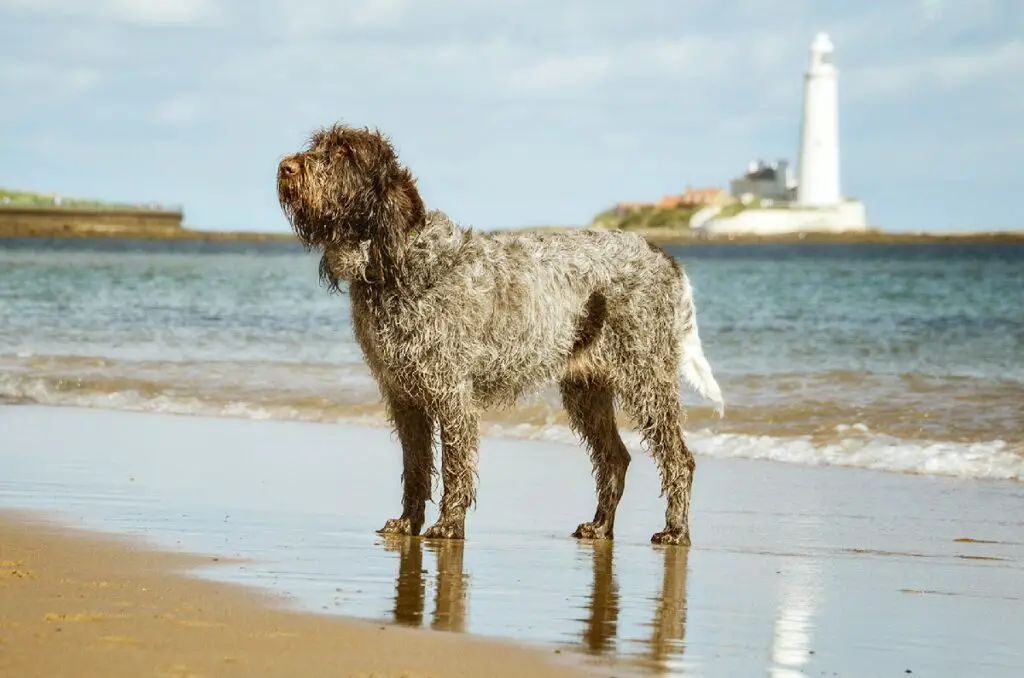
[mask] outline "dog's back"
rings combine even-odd
[[[634,233],[585,229],[567,232],[486,234],[463,231],[439,212],[431,212],[425,230],[417,236],[418,245],[409,265],[423,267],[422,278],[431,280],[414,303],[421,312],[428,308],[433,321],[452,345],[448,364],[454,367],[463,360],[481,405],[510,404],[529,390],[571,376],[601,376],[616,381],[631,382],[635,366],[656,364],[663,373],[685,376],[701,395],[720,403],[720,392],[703,355],[696,329],[691,287],[682,268],[671,256]]]

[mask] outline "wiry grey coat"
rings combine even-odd
[[[431,490],[435,433],[440,432],[443,488],[439,520],[423,534],[430,538],[463,538],[467,509],[474,503],[479,411],[485,408],[513,405],[523,394],[550,383],[558,384],[570,422],[589,447],[595,471],[598,499],[594,520],[579,525],[574,535],[581,538],[611,538],[630,458],[617,429],[613,407],[618,401],[634,421],[658,465],[667,506],[665,527],[651,538],[656,543],[689,543],[689,506],[695,460],[683,440],[679,375],[722,411],[723,397],[701,348],[691,287],[685,272],[675,260],[637,234],[589,230],[554,234],[482,234],[461,228],[440,211],[425,211],[411,174],[399,164],[391,143],[379,132],[336,125],[314,133],[306,150],[281,160],[277,187],[282,207],[303,244],[323,251],[319,275],[332,288],[348,283],[356,337],[382,393],[403,449],[403,513],[383,526],[382,534],[420,534]]]

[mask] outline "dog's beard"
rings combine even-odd
[[[335,224],[337,219],[318,206],[292,199],[288,196],[281,200],[282,210],[295,234],[307,248],[318,248],[336,245],[341,239],[342,234]]]
[[[341,282],[364,282],[369,283],[379,281],[380,273],[371,264],[370,249],[371,241],[365,240],[360,242],[349,242],[339,245],[333,245],[326,247],[320,261],[319,276],[322,283],[333,291],[339,290]]]

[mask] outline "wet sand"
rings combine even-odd
[[[1003,481],[972,481],[699,457],[692,511],[693,548],[660,549],[647,542],[663,519],[656,472],[649,458],[634,453],[613,545],[577,543],[567,534],[593,511],[593,483],[586,454],[576,446],[485,438],[481,448],[479,506],[469,517],[466,543],[429,544],[417,539],[386,541],[372,532],[395,512],[400,500],[398,447],[389,430],[276,421],[261,422],[22,406],[0,407],[0,507],[35,510],[63,524],[142,539],[152,547],[203,554],[204,560],[178,561],[220,596],[236,595],[212,582],[243,584],[269,592],[295,612],[321,612],[325,620],[298,624],[366,624],[376,634],[427,629],[448,633],[415,635],[449,643],[468,635],[518,642],[525,657],[581,660],[603,675],[855,675],[1016,676],[1024,672],[1024,614],[1024,520],[1020,515],[1024,484]],[[386,667],[431,675],[428,665]],[[83,608],[42,612],[89,613]]]
[[[362,676],[414,678],[421,676],[585,676],[583,671],[555,664],[546,656],[515,647],[450,635],[445,636],[274,609],[272,596],[174,574],[175,570],[210,562],[210,558],[155,552],[128,541],[65,532],[27,516],[0,512],[0,677],[73,676],[192,678],[207,676]]]

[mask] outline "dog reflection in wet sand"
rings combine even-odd
[[[463,541],[426,541],[426,548],[434,554],[436,565],[435,591],[431,629],[461,632],[465,630],[465,623],[467,606],[468,578],[463,569]],[[399,553],[399,570],[396,579],[396,591],[393,614],[396,623],[407,626],[422,626],[424,619],[426,582],[424,578],[423,557],[424,543],[418,539],[406,537],[387,537],[384,546],[386,550]]]
[[[418,627],[423,625],[426,605],[426,580],[424,576],[424,547],[434,553],[436,564],[433,612],[430,625],[432,629],[465,632],[469,578],[463,569],[463,541],[425,541],[413,538],[387,537],[384,548],[400,555],[393,610],[395,622],[402,625]],[[647,649],[639,659],[654,666],[662,666],[671,658],[678,659],[683,652],[686,628],[687,573],[689,548],[666,548],[662,550],[663,562],[662,584],[654,605],[650,637],[643,642]],[[583,650],[589,655],[613,657],[623,650],[615,646],[619,639],[620,596],[614,569],[612,542],[598,541],[580,546],[582,551],[591,550],[592,580],[587,604],[588,616],[580,638]],[[637,660],[634,652],[622,657],[628,661]]]
[[[623,492],[630,457],[617,428],[614,405],[618,401],[634,422],[659,469],[666,506],[664,527],[650,538],[658,544],[690,544],[689,511],[695,461],[683,438],[679,377],[723,411],[723,397],[702,348],[690,280],[677,260],[636,233],[585,229],[562,233],[481,234],[457,225],[444,212],[426,209],[411,172],[400,163],[391,142],[379,132],[337,125],[314,132],[305,148],[278,163],[277,188],[280,205],[303,246],[321,253],[319,277],[331,289],[347,286],[355,335],[397,431],[403,455],[403,511],[378,531],[386,535],[418,535],[422,531],[434,473],[435,434],[440,432],[442,490],[439,520],[422,533],[431,539],[464,539],[467,510],[475,503],[480,410],[513,405],[523,396],[549,384],[557,384],[569,421],[590,448],[598,494],[594,520],[579,524],[573,536],[583,539],[613,539],[615,513]]]
[[[663,574],[660,595],[654,598],[656,602],[651,628],[651,635],[644,643],[647,649],[642,659],[660,667],[671,657],[677,658],[682,654],[686,628],[686,606],[688,559],[689,549],[667,548],[662,550],[663,560]],[[620,604],[617,580],[614,573],[612,544],[605,542],[594,542],[592,546],[593,580],[588,607],[589,614],[586,627],[582,635],[583,644],[588,654],[604,656],[614,655],[623,651],[617,647]]]

